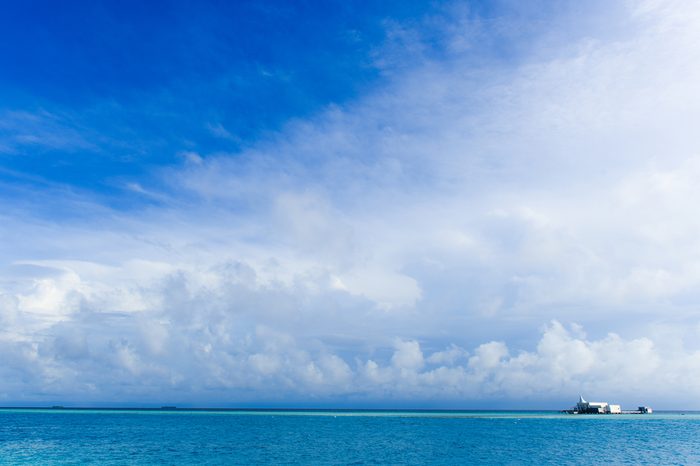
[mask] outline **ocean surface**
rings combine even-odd
[[[700,414],[675,412],[646,415],[616,415],[602,416],[564,415],[554,412],[414,411],[178,410],[136,410],[0,409],[0,464],[355,464],[528,464],[700,464]]]

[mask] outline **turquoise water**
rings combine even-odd
[[[490,412],[448,411],[430,412],[390,411],[249,411],[73,410],[0,409],[0,463],[5,464],[261,464],[542,464],[700,464],[700,415],[692,413],[668,413],[648,415],[576,416],[547,412]]]

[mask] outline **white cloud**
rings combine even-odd
[[[358,361],[354,369],[344,359],[322,347],[302,349],[308,343],[269,329],[245,330],[241,338],[231,339],[230,333],[240,329],[241,321],[217,322],[211,318],[206,329],[190,321],[170,322],[162,330],[161,341],[154,347],[148,344],[152,334],[143,335],[127,330],[143,325],[152,331],[163,316],[152,316],[144,320],[121,316],[123,322],[114,326],[99,325],[110,321],[55,326],[50,335],[33,342],[0,340],[6,361],[2,369],[2,393],[42,386],[48,392],[38,400],[53,396],[72,398],[80,387],[91,387],[77,402],[103,401],[109,395],[132,401],[168,399],[183,393],[197,402],[230,402],[233,395],[239,401],[307,398],[318,400],[348,396],[360,402],[381,399],[463,403],[471,401],[510,398],[526,403],[564,401],[579,392],[619,400],[630,405],[646,402],[668,407],[691,406],[700,384],[700,352],[665,350],[648,338],[626,340],[612,333],[597,340],[576,336],[578,329],[568,330],[556,321],[546,327],[535,349],[515,351],[502,342],[488,342],[475,347],[470,358],[446,360],[440,355],[451,349],[436,352],[424,358],[420,343],[409,340],[396,340],[392,357],[380,362],[370,359]],[[425,366],[425,360],[442,363]],[[675,397],[671,400],[664,395],[672,391]],[[118,377],[119,385],[115,387],[113,377]],[[14,401],[28,398],[15,395]]]
[[[391,362],[394,367],[400,370],[413,371],[420,370],[424,364],[424,359],[423,354],[417,341],[404,341],[400,340],[395,342],[395,351],[391,359]]]
[[[442,57],[421,46],[421,33],[396,24],[391,44],[376,53],[388,77],[385,85],[351,104],[331,107],[310,120],[292,122],[283,132],[235,155],[183,152],[184,166],[162,172],[163,193],[134,182],[129,189],[162,201],[139,212],[118,212],[79,195],[60,200],[62,208],[85,215],[51,221],[41,210],[7,205],[3,215],[0,286],[1,397],[14,401],[30,391],[40,398],[84,392],[94,400],[176,398],[217,402],[303,396],[354,399],[564,399],[582,392],[640,402],[692,401],[697,388],[700,231],[695,204],[700,195],[700,168],[696,124],[700,116],[699,9],[693,2],[648,2],[612,16],[588,11],[590,29],[573,36],[553,17],[550,30],[510,63],[475,59],[472,46],[486,33],[467,19],[435,18],[447,49]],[[586,336],[557,322],[579,322],[592,336]],[[228,137],[220,125],[209,126],[213,135]],[[534,329],[551,320],[539,340]],[[36,203],[57,203],[49,194]],[[573,39],[556,47],[556,36]],[[409,59],[400,53],[409,42]]]

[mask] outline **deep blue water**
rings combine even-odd
[[[700,415],[675,413],[643,415],[599,416],[571,416],[542,412],[426,412],[276,411],[139,411],[0,409],[0,463],[5,464],[155,464],[468,464],[700,464]]]

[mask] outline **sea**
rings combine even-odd
[[[566,464],[618,464],[679,465],[700,464],[700,412],[663,412],[645,415],[571,415],[542,411],[402,411],[308,410],[64,409],[15,409],[0,409],[0,464],[98,464],[102,465],[177,464],[248,465],[253,464],[326,465],[404,464],[408,465],[507,464],[519,465]]]

